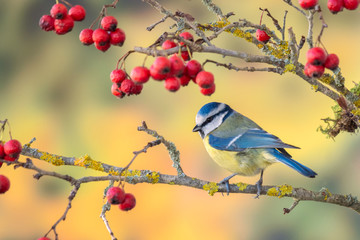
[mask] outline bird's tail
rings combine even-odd
[[[285,156],[277,150],[275,148],[273,153],[277,160],[290,167],[298,172],[303,175],[308,177],[313,178],[318,174],[311,169],[307,167],[292,159]]]

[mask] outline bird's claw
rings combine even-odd
[[[223,180],[218,183],[221,184],[225,184],[226,190],[227,195],[229,195],[230,192],[229,179],[223,179]]]

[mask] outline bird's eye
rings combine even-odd
[[[207,118],[205,122],[206,123],[208,123],[212,121],[214,117],[215,116],[211,116]]]

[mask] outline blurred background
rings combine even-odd
[[[217,90],[210,98],[201,95],[197,86],[191,83],[174,94],[165,90],[162,82],[149,81],[140,95],[118,99],[111,95],[109,75],[122,55],[135,46],[149,46],[174,23],[169,19],[149,33],[146,28],[164,16],[140,0],[120,1],[116,9],[108,9],[108,14],[116,17],[127,38],[123,47],[112,47],[104,54],[93,46],[85,47],[78,40],[79,31],[90,26],[104,5],[112,1],[70,1],[73,5],[81,3],[88,14],[84,22],[76,22],[73,31],[62,36],[42,31],[37,24],[41,16],[48,13],[55,1],[1,1],[0,14],[0,119],[10,121],[13,137],[25,143],[36,137],[33,147],[56,154],[79,157],[88,153],[93,159],[117,166],[125,166],[132,157],[132,152],[140,149],[154,139],[136,129],[143,120],[166,138],[174,142],[181,153],[181,163],[186,175],[217,182],[229,175],[209,158],[198,135],[192,132],[195,115],[201,106],[210,101],[225,102],[286,142],[302,148],[289,151],[296,160],[315,170],[318,174],[317,179],[309,179],[280,164],[273,165],[264,172],[264,185],[279,185],[284,183],[317,191],[324,187],[335,193],[360,195],[360,136],[342,133],[334,141],[317,131],[322,119],[332,115],[333,101],[311,89],[310,85],[290,73],[286,74],[235,72],[209,64],[205,69],[214,73]],[[360,216],[352,210],[334,205],[303,201],[288,215],[283,215],[283,208],[291,206],[293,199],[261,196],[259,200],[254,200],[252,195],[238,194],[210,196],[204,191],[183,187],[142,184],[134,185],[126,184],[125,190],[136,195],[137,205],[132,211],[123,212],[114,207],[107,215],[111,227],[118,239],[279,239],[360,239]],[[10,177],[11,189],[0,197],[0,240],[36,239],[44,235],[65,210],[72,187],[66,182],[46,177],[35,180],[32,171],[3,166],[0,173]],[[330,54],[335,53],[340,57],[340,66],[350,88],[360,79],[359,62],[360,46],[359,9],[333,15],[326,9],[326,0],[319,0],[329,28],[325,30],[322,40]],[[100,217],[103,201],[103,193],[108,182],[83,184],[65,221],[59,224],[57,229],[60,239],[111,239]],[[267,8],[282,23],[285,9],[289,11],[286,26],[292,26],[298,39],[307,33],[307,21],[302,15],[281,1],[270,0],[244,1],[214,1],[221,6],[224,13],[233,12],[232,22],[242,17],[258,24],[261,13],[258,7]],[[158,146],[139,156],[132,165],[132,169],[148,169],[167,174],[176,174],[165,148]],[[180,10],[195,16],[197,21],[203,23],[215,21],[217,17],[208,11],[200,1],[191,0],[175,1],[159,1],[172,11]],[[260,54],[257,49],[243,40],[223,33],[214,43],[225,48]],[[72,167],[56,167],[35,159],[36,166],[76,177],[102,175],[95,171]],[[211,59],[240,66],[251,66],[237,59],[195,53],[194,58],[200,61]],[[144,54],[131,54],[126,63],[127,72],[144,61]],[[260,176],[250,177],[236,177],[231,180],[254,184]],[[263,23],[275,30],[270,19],[264,15]],[[315,38],[321,26],[316,15]],[[301,62],[305,63],[306,45],[300,56]],[[153,58],[146,60],[149,68]]]

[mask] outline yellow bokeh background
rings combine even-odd
[[[71,1],[85,6],[88,15],[84,22],[76,22],[73,31],[63,36],[58,36],[52,32],[43,32],[38,26],[39,17],[47,13],[55,1],[25,0],[2,1],[0,8],[0,120],[7,118],[10,122],[13,137],[25,143],[36,137],[33,147],[56,154],[79,157],[88,153],[93,159],[117,166],[125,166],[133,156],[132,152],[140,149],[154,139],[137,129],[143,120],[166,138],[174,142],[181,153],[181,163],[186,175],[217,182],[229,175],[209,158],[198,135],[192,132],[195,115],[201,106],[210,101],[225,102],[286,142],[302,148],[290,151],[295,159],[318,172],[318,178],[309,179],[278,163],[265,171],[264,185],[288,184],[317,191],[324,187],[335,193],[360,195],[360,137],[355,134],[340,134],[334,142],[316,130],[324,118],[332,115],[331,107],[335,103],[320,93],[316,93],[306,82],[289,73],[285,74],[235,72],[209,64],[205,69],[214,73],[217,89],[212,97],[201,96],[197,86],[191,84],[175,93],[166,92],[161,82],[151,81],[145,85],[141,95],[117,99],[111,95],[109,75],[122,55],[135,46],[150,46],[174,22],[167,20],[149,33],[145,28],[164,16],[141,1],[120,1],[116,9],[109,9],[108,13],[117,17],[120,27],[126,32],[127,38],[123,48],[112,47],[104,54],[93,47],[82,46],[78,40],[80,30],[88,27],[98,14],[102,5],[112,1]],[[293,200],[288,198],[279,199],[263,196],[255,201],[252,195],[238,194],[209,196],[205,191],[176,186],[141,184],[136,185],[126,184],[125,190],[136,195],[137,205],[132,211],[122,212],[115,207],[107,214],[110,225],[118,239],[346,239],[360,239],[360,217],[355,211],[333,205],[302,201],[290,215],[283,215],[282,208],[291,206]],[[36,181],[32,176],[34,172],[20,168],[16,170],[4,165],[0,172],[10,178],[12,188],[0,197],[0,240],[36,239],[44,235],[62,214],[67,204],[67,197],[72,188],[68,183],[45,176]],[[339,55],[341,68],[349,87],[360,80],[359,61],[360,18],[359,9],[332,15],[326,8],[326,0],[319,0],[328,28],[321,39],[328,51]],[[60,223],[57,229],[60,239],[75,240],[111,239],[99,215],[104,202],[102,194],[108,182],[96,182],[82,185],[64,222]],[[307,34],[307,23],[304,17],[280,0],[244,1],[217,1],[225,13],[233,11],[232,22],[242,17],[258,24],[261,13],[258,7],[267,8],[282,23],[284,11],[288,10],[287,27],[292,26],[297,38]],[[139,156],[131,167],[135,169],[148,169],[167,174],[176,174],[165,148],[158,146]],[[161,1],[163,5],[173,11],[179,10],[195,16],[197,21],[203,23],[214,21],[217,17],[206,10],[199,0]],[[258,50],[244,41],[225,33],[213,42],[219,46],[259,54]],[[76,177],[102,175],[95,171],[72,167],[56,167],[34,159],[36,166]],[[193,56],[200,61],[211,59],[240,66],[251,66],[242,60],[197,53]],[[144,55],[132,54],[125,63],[128,70],[143,63]],[[253,185],[259,177],[236,177],[231,181],[242,181]],[[263,22],[275,30],[270,19],[264,15]],[[315,38],[319,32],[320,22],[316,16]],[[305,63],[306,45],[299,59]],[[148,58],[146,66],[150,65],[153,58]]]

